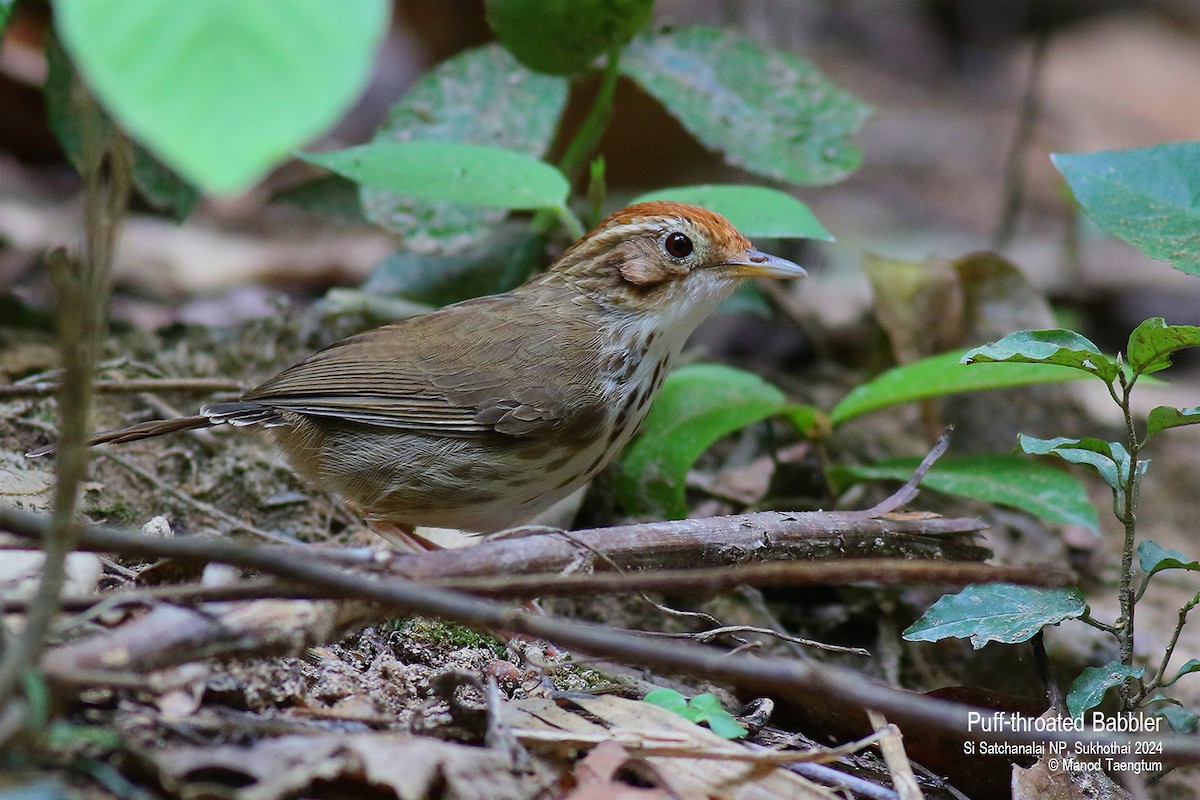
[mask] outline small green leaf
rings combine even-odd
[[[567,97],[567,79],[538,74],[521,64],[498,42],[461,52],[424,75],[394,106],[374,137],[374,142],[404,142],[418,140],[471,143],[499,147],[537,157],[544,156],[553,138]],[[508,214],[505,210],[455,203],[429,202],[370,187],[362,187],[360,192],[364,213],[372,222],[402,237],[407,249],[423,253],[452,253],[489,238],[493,228]]]
[[[1020,586],[1010,584],[994,583],[969,586],[961,592],[943,596],[918,620],[903,632],[903,638],[910,641],[938,641],[949,637],[970,638],[974,649],[979,649],[991,640],[1008,644],[1026,641],[1043,628],[1083,614],[1086,607],[1082,596],[1077,589],[1056,589]]]
[[[1140,678],[1144,673],[1144,668],[1127,666],[1118,661],[1114,661],[1099,667],[1089,667],[1083,670],[1072,684],[1066,699],[1067,708],[1071,718],[1079,718],[1089,710],[1100,704],[1107,689],[1124,683],[1127,678]]]
[[[960,364],[965,351],[953,351],[932,356],[891,369],[851,391],[829,412],[833,423],[839,424],[857,416],[896,404],[962,392],[1002,388],[1021,385],[1079,380],[1086,376],[1080,371],[1051,364]]]
[[[1173,678],[1166,684],[1168,686],[1173,684],[1185,675],[1200,672],[1200,659],[1192,658],[1187,661],[1177,672]]]
[[[1137,247],[1153,258],[1171,262],[1174,267],[1189,274],[1200,274],[1200,173],[1196,166],[1200,161],[1200,142],[1181,142],[1136,149],[1113,150],[1082,154],[1052,154],[1051,159],[1066,179],[1083,209],[1105,230]]]
[[[586,69],[598,55],[626,44],[630,38],[649,22],[653,8],[653,0],[573,0],[569,4],[558,0],[486,0],[486,14],[488,23],[499,39],[523,64],[537,71],[553,74],[566,74]]]
[[[1156,540],[1147,539],[1138,544],[1137,553],[1140,567],[1147,578],[1160,571],[1172,569],[1183,569],[1189,571],[1200,571],[1200,561],[1190,559],[1180,550],[1163,548]]]
[[[616,478],[615,493],[623,508],[634,514],[665,514],[672,518],[686,517],[685,483],[687,472],[703,452],[721,437],[789,409],[790,405],[782,392],[753,373],[721,365],[699,364],[681,368],[669,375],[649,412],[639,435],[627,448]]]
[[[787,193],[761,186],[704,184],[661,189],[641,195],[631,202],[637,203],[659,200],[665,200],[702,206],[723,215],[747,238],[810,238],[831,241],[835,240],[818,221],[806,205]]]
[[[688,716],[693,722],[704,723],[717,735],[727,739],[735,739],[743,737],[748,733],[747,729],[735,720],[731,714],[722,707],[716,696],[710,693],[702,693],[692,698],[688,703],[691,712]]]
[[[1170,428],[1196,424],[1200,423],[1200,407],[1180,408],[1165,406],[1158,406],[1150,411],[1147,421],[1147,434],[1151,435]]]
[[[1129,338],[1126,355],[1135,374],[1153,373],[1171,366],[1171,355],[1181,349],[1200,346],[1200,327],[1185,325],[1167,325],[1161,317],[1146,319],[1134,329]]]
[[[1174,706],[1167,707],[1155,710],[1154,715],[1166,719],[1169,725],[1174,732],[1182,734],[1196,734],[1200,718],[1200,714],[1190,709]]]
[[[1020,434],[1017,439],[1023,451],[1031,455],[1054,455],[1068,462],[1092,467],[1113,490],[1121,490],[1128,478],[1130,459],[1126,448],[1118,442],[1108,442],[1090,437],[1079,439],[1060,437],[1052,439],[1040,439]]]
[[[643,701],[670,711],[684,717],[688,717],[688,703],[686,698],[676,690],[667,688],[657,688],[645,695]]]
[[[1110,382],[1117,377],[1119,367],[1115,359],[1101,353],[1091,341],[1072,331],[1060,329],[1045,330],[1028,330],[1012,333],[995,342],[968,351],[963,357],[963,363],[1024,363],[1053,364],[1083,370]]]
[[[11,18],[12,13],[15,7],[16,0],[0,0],[0,48],[3,44],[2,38],[6,27]]]
[[[728,30],[704,27],[687,27],[638,36],[630,43],[621,60],[620,69],[666,107],[704,146],[721,151],[729,163],[767,177],[798,184],[829,184],[858,168],[862,153],[850,140],[865,120],[871,109],[848,93],[829,83],[812,63],[785,51],[766,48],[751,38]]]
[[[63,44],[102,103],[125,128],[182,175],[208,191],[227,193],[245,189],[302,144],[335,122],[366,85],[378,46],[387,28],[390,4],[382,0],[343,0],[337,3],[285,0],[263,3],[223,0],[181,4],[175,0],[90,0],[56,5],[54,19]]]
[[[500,148],[456,142],[413,141],[409,142],[378,142],[337,151],[302,154],[304,159],[365,185],[421,200],[466,203],[501,208],[525,210],[560,207],[565,203],[569,188],[565,177],[554,167],[532,156]]]
[[[961,496],[1018,509],[1053,523],[1082,525],[1098,531],[1098,515],[1081,482],[1061,469],[1011,455],[984,454],[960,457],[942,457],[926,474],[920,485],[943,493]],[[840,469],[858,480],[887,478],[902,481],[907,480],[920,462],[919,458],[899,458],[868,466],[844,467]]]

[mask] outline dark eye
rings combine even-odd
[[[693,243],[689,237],[682,233],[678,232],[672,232],[666,238],[664,242],[664,249],[671,256],[675,258],[685,258],[693,252],[694,248]]]

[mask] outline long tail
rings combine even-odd
[[[212,427],[216,423],[207,416],[198,415],[168,420],[153,420],[122,429],[98,433],[88,441],[88,447],[105,443],[124,443],[182,431]],[[52,454],[56,448],[53,443],[36,449],[26,454],[30,458]]]

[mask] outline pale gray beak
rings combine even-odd
[[[799,278],[808,275],[804,269],[791,261],[750,249],[745,252],[744,258],[736,261],[727,262],[720,266],[726,267],[733,276],[741,278],[756,277],[764,277],[784,279]]]

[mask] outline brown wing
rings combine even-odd
[[[527,296],[515,293],[467,302],[348,338],[287,369],[246,394],[239,403],[215,405],[205,410],[233,423],[271,422],[265,415],[283,411],[401,429],[435,431],[450,435],[478,435],[493,431],[516,436],[527,435],[577,421],[581,416],[594,418],[602,402],[594,382],[580,381],[579,376],[595,372],[583,366],[598,348],[598,332],[577,317],[547,320],[545,314],[530,315]]]

